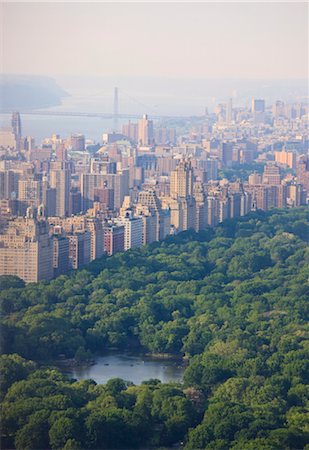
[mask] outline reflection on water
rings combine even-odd
[[[181,361],[152,359],[144,355],[125,353],[115,353],[97,357],[94,365],[83,367],[67,367],[61,371],[74,379],[92,379],[100,384],[104,384],[111,378],[118,377],[128,381],[131,381],[138,386],[143,381],[153,378],[159,379],[162,382],[172,382],[170,381],[181,382],[184,370],[184,366]]]

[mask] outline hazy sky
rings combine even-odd
[[[6,73],[57,75],[82,75],[113,76],[118,75],[163,76],[187,78],[232,78],[303,79],[307,77],[307,38],[308,16],[306,3],[98,3],[44,3],[8,2],[1,5],[2,39],[2,70]]]

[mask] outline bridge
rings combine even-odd
[[[119,113],[119,91],[118,87],[114,87],[114,99],[113,112],[91,112],[67,111],[46,109],[26,110],[19,109],[21,115],[53,116],[68,117],[80,117],[97,118],[113,120],[113,127],[114,131],[118,130],[118,120],[133,119],[137,120],[141,118],[143,114],[127,113]],[[149,118],[162,121],[171,120],[186,120],[201,117],[192,115],[188,116],[160,115],[149,113]],[[121,89],[121,93],[122,93],[136,104],[143,107],[144,112],[149,112],[153,108],[142,103],[133,98]],[[1,110],[0,112],[6,114],[12,114],[12,110]]]
[[[40,110],[20,110],[20,115],[27,115],[50,116],[77,117],[81,117],[98,118],[115,120],[115,118],[120,119],[141,119],[141,114],[129,114],[131,113],[124,114],[120,114],[97,112],[90,112],[62,111]],[[151,115],[149,119],[158,120],[172,120],[170,119],[179,120],[183,120],[198,116],[181,116],[159,115]],[[3,111],[4,114],[11,114],[13,111]]]

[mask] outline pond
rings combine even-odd
[[[66,366],[58,365],[59,369],[65,374],[72,378],[80,380],[87,379],[92,379],[99,384],[104,384],[110,379],[115,377],[130,381],[137,385],[141,384],[141,382],[153,378],[159,379],[162,383],[169,382],[181,382],[185,368],[185,366],[182,360],[161,359],[154,358],[141,354],[122,352],[114,352],[95,357],[95,364],[84,366]]]

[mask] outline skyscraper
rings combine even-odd
[[[206,228],[207,224],[207,205],[206,198],[202,181],[197,181],[199,182],[194,183],[194,196],[196,204],[196,216],[195,227],[196,231],[199,231]]]
[[[193,169],[190,161],[180,161],[176,169],[171,172],[170,193],[171,197],[176,199],[179,198],[190,198],[193,194]]]
[[[50,173],[50,186],[56,189],[56,215],[60,217],[66,217],[69,213],[69,203],[70,181],[70,171],[67,169],[59,169],[57,170],[52,170]]]
[[[273,164],[268,164],[264,167],[263,176],[263,184],[272,185],[280,185],[281,182],[280,169],[279,167]]]
[[[252,98],[251,105],[251,112],[254,113],[261,113],[265,112],[265,100],[263,99],[258,99]]]
[[[164,222],[166,219],[164,214],[162,210],[161,200],[157,197],[156,193],[153,189],[150,189],[139,192],[138,199],[138,207],[147,207],[150,215],[156,219],[152,222],[152,226],[154,229],[154,240],[161,240],[165,238],[165,231],[166,227],[164,226]],[[147,221],[150,222],[150,220]]]
[[[297,168],[296,167],[296,152],[294,151],[289,151],[284,150],[280,151],[276,151],[275,154],[275,161],[279,163],[287,166],[293,169]]]
[[[149,121],[147,114],[144,114],[142,119],[139,120],[138,125],[138,144],[144,146],[148,146],[153,144],[153,123],[150,119]]]
[[[194,176],[191,161],[180,161],[180,162],[175,170],[171,172],[170,195],[173,200],[170,205],[171,211],[171,224],[179,231],[184,231],[191,228],[195,228],[196,214],[196,207],[195,200],[193,196],[193,184]]]
[[[233,111],[232,98],[230,98],[227,105],[226,120],[226,121],[229,125],[233,120]]]
[[[71,234],[67,235],[69,242],[69,255],[71,267],[74,269],[78,269],[84,265],[88,264],[91,259],[91,236],[89,230],[83,231],[76,231]]]
[[[70,267],[69,252],[69,240],[65,236],[57,235],[53,235],[53,264],[54,276],[58,276],[65,273],[69,271]]]
[[[11,121],[12,129],[13,132],[16,140],[16,150],[18,151],[20,150],[21,138],[22,133],[21,128],[21,120],[19,112],[13,112]]]
[[[309,193],[309,158],[307,157],[301,157],[301,158],[298,162],[296,170],[298,183],[300,183]]]
[[[21,175],[20,172],[9,170],[5,170],[7,171],[0,171],[0,199],[14,199],[17,197],[18,191],[18,183]]]
[[[224,165],[229,166],[233,165],[232,164],[233,158],[233,143],[231,142],[222,142],[221,147],[221,159]]]
[[[73,151],[84,151],[85,149],[85,136],[82,134],[72,134],[70,139],[71,147]]]
[[[32,217],[32,213],[28,213],[27,218],[19,217],[8,222],[7,226],[0,235],[0,275],[14,275],[19,277],[26,282],[37,282],[41,280],[50,280],[53,276],[53,265],[52,261],[53,255],[53,244],[48,232],[48,223],[44,220],[39,221]]]
[[[29,206],[37,207],[41,204],[42,200],[42,183],[40,180],[36,180],[29,178],[31,179],[24,179],[18,181],[18,199],[23,205],[21,212]]]
[[[125,250],[124,249],[124,233],[125,235],[124,227],[123,225],[109,224],[108,224],[104,226],[104,249],[106,253],[110,256],[117,252]]]
[[[122,134],[130,139],[135,142],[139,141],[138,140],[138,124],[136,123],[131,123],[129,120],[129,123],[122,126]]]
[[[256,123],[260,123],[264,122],[265,118],[265,100],[261,99],[256,99],[252,98],[251,109],[251,111],[253,115],[254,120]]]

